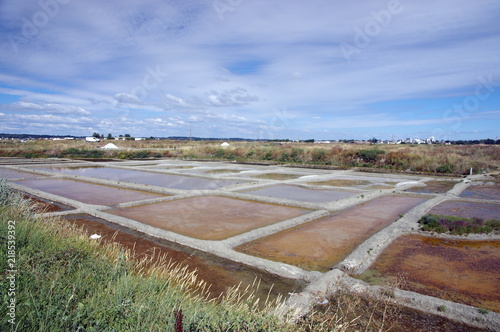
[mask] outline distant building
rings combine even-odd
[[[86,137],[85,140],[87,142],[100,142],[100,139],[96,137]]]

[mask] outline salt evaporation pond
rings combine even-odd
[[[327,190],[311,189],[295,186],[277,185],[251,190],[246,190],[241,192],[253,195],[270,197],[287,199],[299,201],[312,202],[327,202],[334,201],[355,195],[357,194],[355,193],[347,191],[333,190]]]
[[[445,201],[433,207],[428,213],[429,214],[441,215],[468,218],[495,219],[500,219],[500,204],[493,204],[472,202],[460,201]]]
[[[55,167],[51,168],[41,168],[38,170],[90,177],[141,184],[151,185],[176,189],[201,190],[213,190],[225,186],[240,183],[236,181],[218,180],[209,179],[187,176],[174,175],[150,172],[143,171],[129,170],[106,167]]]
[[[446,239],[413,235],[406,235],[398,238],[389,245],[366,272],[358,277],[369,282],[375,274],[376,279],[391,277],[403,277],[401,288],[419,293],[494,311],[500,312],[500,293],[498,292],[500,283],[500,241],[494,240],[475,241],[471,240]]]
[[[33,179],[38,178],[43,176],[25,172],[18,171],[2,168],[0,168],[0,178],[13,179],[21,178],[28,179]]]
[[[127,202],[137,201],[161,197],[166,197],[162,195],[108,186],[93,184],[74,180],[49,178],[44,179],[21,181],[15,182],[21,185],[78,201],[86,204],[109,205],[114,205]]]
[[[232,287],[240,285],[240,290],[252,285],[256,278],[260,284],[259,288],[254,290],[256,297],[265,300],[269,294],[271,299],[275,298],[280,295],[284,296],[290,292],[300,292],[304,286],[304,281],[288,279],[265,272],[252,267],[227,260],[193,249],[176,244],[162,239],[151,237],[142,233],[106,221],[86,214],[65,215],[63,218],[82,228],[88,235],[99,234],[104,242],[117,242],[125,248],[133,251],[135,259],[150,258],[154,263],[166,254],[166,259],[182,265],[187,265],[189,271],[195,271],[199,278],[207,282],[213,297],[217,297]]]
[[[159,228],[194,238],[206,240],[221,240],[250,231],[254,229],[303,215],[310,212],[310,210],[299,208],[270,204],[216,196],[199,196],[138,206],[121,208],[113,208],[104,212],[128,218]]]
[[[500,183],[496,182],[489,184],[474,184],[469,187],[463,192],[460,195],[460,197],[469,198],[479,199],[496,200],[500,200]]]
[[[360,244],[374,234],[398,219],[400,214],[404,214],[412,208],[424,202],[427,198],[404,196],[387,196],[374,199],[364,204],[352,207],[332,214],[328,217],[320,219],[262,238],[246,243],[235,248],[235,250],[252,255],[297,266],[307,270],[327,271],[342,260]]]

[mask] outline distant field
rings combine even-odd
[[[331,167],[350,168],[354,167],[403,172],[418,172],[440,174],[454,174],[458,175],[469,174],[471,167],[474,174],[500,170],[500,145],[393,145],[336,143],[328,144],[300,143],[244,142],[231,142],[229,147],[220,147],[221,141],[179,141],[163,140],[123,141],[105,140],[93,143],[71,140],[64,141],[36,140],[23,142],[11,140],[0,140],[0,157],[46,158],[50,157],[92,159],[128,159],[173,158],[227,160],[245,162],[272,163],[303,165],[313,167]],[[118,146],[118,150],[104,150],[99,148],[111,142]]]

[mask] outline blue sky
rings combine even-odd
[[[296,0],[165,0],[147,1],[48,0],[32,1],[0,0],[0,133],[12,133],[90,135],[94,132],[143,136],[188,136],[191,128],[193,136],[216,137],[315,139],[426,138],[432,135],[438,139],[472,139],[500,137],[500,0],[448,1],[375,0],[354,2],[327,0],[300,1]]]

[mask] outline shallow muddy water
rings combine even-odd
[[[357,194],[355,193],[347,191],[333,190],[325,190],[311,189],[295,186],[277,185],[258,189],[243,191],[245,193],[253,195],[287,199],[299,201],[312,202],[325,202],[334,201],[355,195]]]
[[[401,288],[419,293],[494,311],[500,312],[500,293],[498,292],[500,283],[500,241],[480,241],[443,239],[413,235],[406,235],[398,238],[389,245],[370,268],[370,274],[378,274],[382,277],[403,277],[403,283]],[[363,275],[359,276],[363,280]]]
[[[343,259],[360,244],[374,234],[398,219],[400,214],[404,214],[412,208],[424,202],[426,198],[394,196],[387,196],[378,198],[363,204],[334,213],[330,216],[320,219],[238,246],[235,250],[252,255],[297,266],[307,270],[327,271]]]
[[[216,180],[185,176],[173,175],[141,171],[129,170],[106,167],[56,167],[52,168],[41,168],[40,170],[52,172],[99,178],[110,180],[127,182],[151,185],[176,189],[199,190],[206,189],[204,190],[217,189],[224,186],[240,183],[236,181]]]
[[[245,265],[233,262],[189,248],[143,234],[89,215],[79,214],[66,216],[63,218],[83,228],[89,235],[94,234],[101,235],[104,242],[113,241],[121,244],[124,248],[134,250],[134,259],[141,259],[147,257],[154,257],[153,261],[157,261],[161,257],[166,254],[168,260],[189,266],[189,271],[197,270],[197,276],[209,284],[212,297],[216,298],[230,288],[236,286],[241,282],[241,289],[245,289],[249,285],[251,285],[256,278],[261,280],[260,286],[256,291],[256,296],[264,302],[269,292],[271,300],[281,294],[286,297],[289,292],[300,292],[304,286],[304,282],[280,277]]]
[[[468,198],[481,199],[496,200],[500,200],[500,183],[494,183],[490,184],[483,184],[479,185],[479,184],[472,185],[465,190],[465,191],[460,194],[460,197]]]
[[[418,186],[404,190],[408,192],[423,193],[438,194],[445,193],[453,188],[457,183],[458,182],[450,181],[444,181],[433,180],[425,182],[426,187],[422,187]]]
[[[307,174],[299,174],[279,173],[264,173],[266,174],[252,175],[251,177],[260,179],[277,180],[287,180],[299,178]]]
[[[200,196],[133,207],[109,209],[104,212],[113,214],[128,218],[156,227],[194,238],[206,240],[221,240],[250,231],[254,229],[306,214],[311,210],[297,208],[216,196]]]
[[[390,189],[395,187],[396,183],[405,181],[403,180],[399,181],[394,179],[374,178],[360,177],[351,176],[353,177],[343,177],[335,178],[328,180],[307,182],[307,184],[315,186],[321,186],[344,187],[350,187],[360,189],[374,190],[377,189]]]
[[[477,203],[475,202],[453,201],[445,201],[433,207],[428,213],[429,214],[452,216],[468,218],[495,219],[500,219],[500,204]]]
[[[136,201],[161,197],[165,197],[166,195],[156,194],[107,186],[88,183],[73,180],[48,178],[50,179],[45,179],[21,181],[15,182],[21,185],[53,194],[79,201],[86,204],[109,205],[114,205],[127,202]]]

